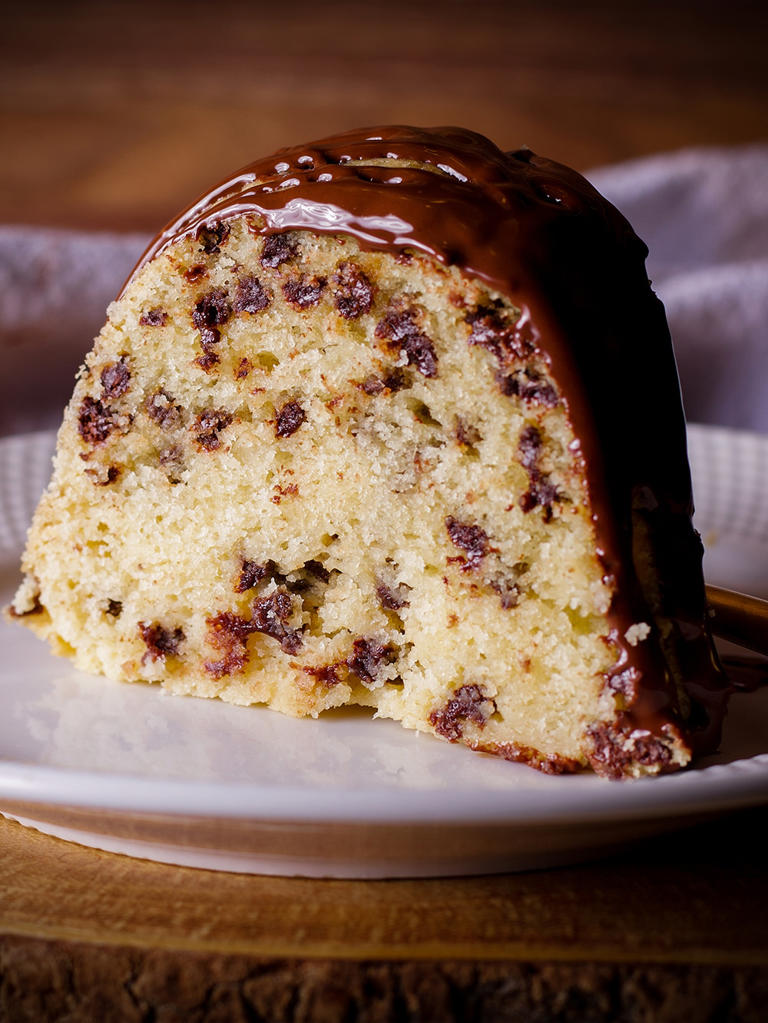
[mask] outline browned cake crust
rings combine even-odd
[[[15,612],[84,666],[123,678],[159,680],[171,688],[309,714],[346,702],[365,703],[414,727],[551,772],[587,765],[610,777],[670,770],[716,744],[727,691],[706,629],[700,543],[693,529],[683,413],[665,316],[644,275],[645,248],[622,217],[576,173],[524,150],[506,155],[480,136],[458,129],[385,128],[353,133],[280,153],[251,166],[198,201],[153,243],[114,307],[75,393],[61,434],[57,475],[33,527]],[[224,536],[230,511],[243,503],[243,479],[228,477],[231,453],[268,436],[280,458],[264,476],[255,461],[246,471],[283,517],[267,512],[225,551],[228,598],[217,569],[198,620],[131,602],[123,594],[100,594],[98,640],[105,651],[87,653],[82,633],[95,629],[93,608],[65,626],[65,598],[46,582],[56,550],[99,541],[112,559],[136,558],[127,540],[122,554],[116,537],[131,530],[101,513],[120,492],[128,501],[139,478],[165,488],[170,520],[193,483],[205,494],[220,480],[222,509],[211,520]],[[388,496],[379,514],[403,518],[403,535],[376,527],[364,489],[378,473]],[[75,471],[82,495],[80,542],[60,526]],[[335,524],[309,543],[318,509]],[[68,584],[84,608],[98,599]],[[370,565],[353,554],[361,544],[376,555]],[[361,474],[354,490],[346,489],[345,472]],[[432,568],[443,573],[439,588],[427,583]],[[324,474],[303,474],[309,458]],[[180,583],[169,594],[183,608]],[[368,591],[353,597],[351,578]],[[347,506],[337,522],[334,499]],[[335,605],[350,617],[335,621]]]

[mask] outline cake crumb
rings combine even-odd
[[[633,647],[647,638],[651,631],[650,627],[646,622],[641,622],[632,625],[625,633],[624,638]]]
[[[10,606],[9,612],[12,617],[21,617],[39,613],[44,610],[40,600],[40,588],[38,580],[28,575],[24,579],[16,594],[13,602]]]

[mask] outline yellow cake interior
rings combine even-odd
[[[606,616],[613,597],[597,556],[583,468],[565,407],[540,353],[513,350],[518,309],[483,284],[424,256],[362,251],[351,238],[300,232],[265,239],[246,217],[173,244],[139,271],[110,313],[81,374],[60,433],[54,478],[33,522],[15,613],[81,668],[121,680],[159,682],[173,692],[268,706],[292,715],[314,715],[345,704],[359,704],[446,739],[545,764],[586,764],[588,727],[614,717],[621,695],[606,691],[604,676],[616,660]]]

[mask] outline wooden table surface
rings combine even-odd
[[[197,194],[235,168],[284,145],[359,126],[385,123],[458,124],[484,132],[505,148],[525,145],[580,169],[683,146],[748,143],[768,136],[768,5],[754,0],[650,0],[631,5],[620,0],[492,0],[394,0],[369,6],[352,0],[261,4],[252,0],[121,2],[43,3],[27,0],[5,11],[0,39],[0,123],[9,153],[0,164],[0,221],[154,231]]]
[[[768,4],[739,2],[596,3],[428,2],[270,4],[159,2],[153,3],[18,3],[4,14],[0,40],[0,122],[6,157],[0,163],[0,222],[153,232],[193,196],[233,168],[278,146],[366,123],[466,124],[508,148],[524,144],[581,169],[679,147],[765,142],[768,122]],[[0,820],[0,1020],[375,1020],[764,1021],[768,1002],[768,882],[761,839],[768,812],[759,808],[595,863],[541,873],[431,881],[346,882],[248,877],[170,867],[82,849]]]
[[[217,873],[134,860],[65,843],[0,819],[0,1019],[253,1020],[287,1021],[340,1020],[542,1020],[650,1023],[724,1020],[763,1023],[768,996],[768,887],[763,838],[768,812],[762,808],[736,814],[673,836],[648,842],[606,860],[554,870],[479,878],[382,881],[307,880]],[[98,1015],[107,1003],[114,1015]]]

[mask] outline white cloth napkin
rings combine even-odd
[[[145,236],[77,232],[31,227],[2,226],[0,234],[0,435],[24,433],[58,426],[64,406],[72,390],[75,373],[104,322],[106,307],[114,298],[149,240]]]
[[[699,149],[648,158],[594,171],[587,176],[625,215],[649,247],[648,272],[657,293],[665,303],[678,363],[687,416],[692,422],[713,423],[768,433],[768,144],[732,149]]]
[[[768,145],[729,149],[701,149],[661,155],[593,171],[588,176],[599,189],[621,209],[650,248],[649,275],[666,306],[676,349],[688,419],[768,432]],[[104,319],[104,313],[148,241],[145,236],[78,233],[19,227],[1,227],[0,238],[0,434],[17,433],[55,425],[71,389],[74,374]]]

